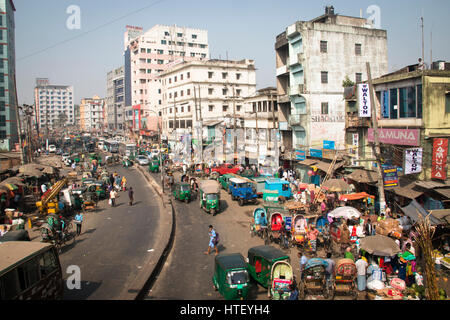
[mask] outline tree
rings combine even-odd
[[[348,76],[345,76],[347,77],[343,80],[342,85],[344,88],[347,87],[351,87],[355,85],[355,83],[354,82],[350,80]]]

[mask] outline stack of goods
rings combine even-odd
[[[401,238],[402,233],[402,229],[397,220],[390,218],[387,219],[378,221],[376,225],[376,233],[382,235],[386,236],[390,236],[398,239]]]

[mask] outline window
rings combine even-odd
[[[241,89],[237,89],[236,91],[236,95],[239,96],[241,95]]]
[[[4,101],[0,101],[0,111],[5,111],[5,102]]]
[[[151,53],[151,49],[147,49],[147,53]]]
[[[227,95],[228,93],[228,89],[224,88],[226,89],[221,90],[223,91],[223,95]]]
[[[327,53],[327,41],[320,41],[320,52],[323,53]]]
[[[267,112],[267,101],[263,101],[262,105],[263,103],[263,112]]]
[[[173,51],[170,51],[169,49],[169,55],[173,55]]]
[[[228,105],[223,105],[223,112],[226,112],[228,109]]]
[[[195,53],[191,53],[190,55],[191,57],[195,57]]]
[[[422,118],[422,110],[423,106],[422,97],[422,85],[418,85],[416,86],[417,102],[417,118]],[[446,103],[447,101],[447,94],[446,96]],[[447,102],[446,104],[446,111],[447,109]]]
[[[445,113],[450,113],[450,92],[446,92],[445,97]]]
[[[362,55],[362,45],[360,44],[355,44],[355,55]]]
[[[177,96],[177,92],[174,92],[174,97],[177,98],[178,94]]]
[[[170,36],[170,33],[167,31],[165,31],[165,36]]]
[[[391,89],[390,92],[389,96],[390,98],[390,118],[393,119],[397,119],[398,117],[398,98],[397,89]]]
[[[239,80],[240,80],[241,77],[241,73],[236,73],[236,79]]]
[[[161,65],[164,64],[164,60],[162,60],[158,59],[157,62],[157,63]]]
[[[211,95],[213,94],[214,89],[212,88],[208,88],[208,94]]]
[[[183,80],[183,74],[181,74],[180,77],[180,81]]]
[[[416,105],[415,88],[413,87],[408,87],[406,88],[399,88],[399,102],[400,118],[407,118],[416,117]]]
[[[190,89],[187,89],[187,95],[190,96]]]
[[[180,96],[184,96],[184,93],[182,89],[180,92]]]
[[[328,82],[328,72],[324,71],[322,71],[321,74],[321,83],[323,84],[327,84]]]
[[[157,54],[164,54],[164,51],[159,49],[157,50]]]
[[[209,105],[208,108],[208,109],[211,113],[214,109],[214,105]]]
[[[177,37],[183,37],[183,33],[177,33]]]
[[[166,40],[161,40],[161,44],[165,44],[163,45],[167,44],[167,41]]]
[[[146,49],[145,48],[141,48],[140,52],[143,53],[147,52],[146,51]]]
[[[357,83],[361,83],[362,81],[362,73],[356,73],[355,76],[355,82]]]
[[[201,58],[206,58],[206,54],[201,54]]]
[[[190,76],[190,72],[187,72],[187,77],[189,80]]]
[[[208,72],[208,77],[210,80],[213,76],[213,72]]]
[[[177,82],[177,76],[174,77],[174,82]]]
[[[197,39],[197,35],[196,34],[192,34],[192,39]]]
[[[240,112],[241,108],[241,105],[237,105],[236,107],[236,111],[239,112]]]
[[[200,48],[206,48],[206,45],[202,44],[200,44]]]
[[[171,78],[169,78],[169,84],[173,83],[171,82]]]
[[[329,113],[328,106],[328,102],[322,102],[321,105],[321,114],[327,114]]]
[[[228,73],[224,72],[226,73],[222,73],[222,79],[227,79]]]

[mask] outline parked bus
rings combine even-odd
[[[64,288],[61,266],[56,248],[52,244],[37,242],[18,241],[0,243],[0,300],[51,300],[62,299]]]

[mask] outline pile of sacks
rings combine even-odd
[[[386,218],[388,219],[378,221],[376,224],[376,233],[382,235],[387,236],[391,236],[395,238],[400,239],[402,234],[402,228],[399,223],[399,221],[391,218]]]

